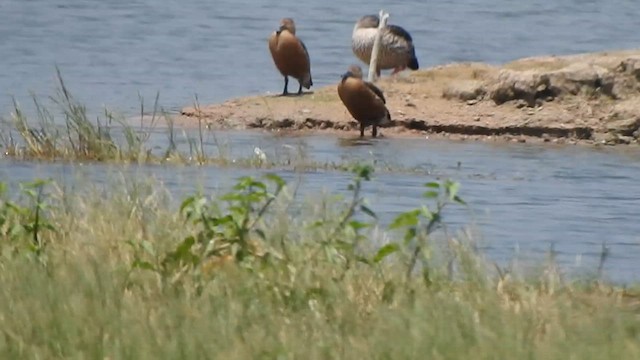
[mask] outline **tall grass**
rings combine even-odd
[[[0,215],[0,358],[97,358],[101,359],[218,358],[298,358],[569,359],[636,359],[640,354],[639,293],[599,281],[579,282],[559,278],[553,265],[535,277],[521,277],[503,270],[498,272],[462,238],[447,237],[443,251],[436,251],[433,233],[444,224],[443,206],[464,206],[454,182],[430,183],[425,186],[425,207],[410,209],[398,216],[389,229],[377,228],[374,209],[368,208],[359,191],[372,175],[369,167],[356,167],[349,199],[311,199],[295,212],[290,208],[295,191],[279,177],[243,178],[226,194],[188,196],[176,210],[169,195],[157,184],[126,179],[105,191],[89,186],[69,192],[56,184],[37,182],[23,185],[22,198],[1,197]]]
[[[90,161],[113,162],[208,164],[260,167],[268,167],[278,163],[277,158],[267,162],[259,161],[254,157],[231,159],[218,142],[214,133],[218,154],[208,154],[205,148],[205,136],[204,119],[200,116],[197,136],[193,137],[185,132],[183,140],[176,131],[173,117],[159,106],[159,94],[156,95],[152,108],[148,109],[142,97],[140,97],[139,127],[133,119],[128,119],[105,108],[102,114],[93,119],[85,106],[72,95],[64,81],[61,72],[56,68],[58,85],[56,94],[50,98],[53,110],[32,94],[35,113],[34,118],[29,118],[14,99],[12,112],[9,120],[4,122],[11,126],[0,133],[0,144],[5,155],[19,159],[36,160]],[[149,142],[156,127],[167,132],[167,140],[165,151],[152,151],[152,146]],[[189,144],[189,151],[179,151],[177,144],[179,139]]]
[[[176,126],[174,115],[167,112],[159,105],[159,94],[157,94],[151,107],[139,95],[140,106],[139,119],[127,118],[105,108],[95,119],[86,107],[71,94],[59,70],[57,70],[57,92],[45,103],[36,96],[32,95],[34,115],[29,117],[15,99],[9,119],[0,118],[0,147],[4,156],[22,160],[105,162],[117,163],[209,165],[267,169],[274,168],[298,170],[327,170],[348,171],[357,160],[344,159],[337,162],[315,161],[302,146],[285,146],[267,154],[257,146],[242,156],[232,155],[229,145],[220,140],[215,131],[209,128],[201,112],[198,97],[194,98],[194,106],[199,114],[196,118],[197,126],[193,134]],[[378,171],[424,173],[422,169],[408,168],[379,161],[376,166]]]

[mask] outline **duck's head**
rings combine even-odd
[[[348,68],[346,72],[342,75],[342,79],[344,80],[350,77],[356,78],[358,79],[362,79],[363,75],[362,70],[360,66],[355,64],[351,64]]]
[[[280,26],[277,32],[279,33],[285,30],[289,31],[290,33],[295,35],[296,29],[294,20],[291,18],[283,18],[280,23]]]
[[[356,28],[377,28],[379,25],[379,19],[377,15],[364,15],[356,24]]]

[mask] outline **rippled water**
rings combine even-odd
[[[43,97],[54,94],[56,64],[72,92],[94,112],[104,105],[129,114],[138,109],[138,93],[149,102],[159,90],[161,106],[174,110],[190,104],[196,93],[203,104],[233,97],[281,90],[282,80],[272,64],[265,40],[284,15],[294,17],[310,52],[315,87],[335,83],[347,65],[355,61],[350,49],[350,35],[355,19],[383,8],[391,13],[391,22],[403,26],[412,33],[421,67],[456,61],[480,61],[499,63],[526,56],[570,53],[640,47],[637,27],[640,10],[636,0],[540,0],[520,1],[500,0],[410,1],[394,2],[347,0],[334,3],[303,0],[270,2],[231,0],[161,0],[0,0],[0,117],[9,114],[12,95],[28,110],[30,90]],[[418,205],[423,182],[448,176],[462,183],[462,196],[472,205],[473,213],[453,209],[448,220],[454,225],[475,224],[476,238],[480,238],[489,255],[500,260],[512,259],[519,247],[523,253],[541,256],[553,242],[564,264],[595,269],[602,242],[609,244],[613,253],[607,265],[608,275],[621,280],[635,279],[640,272],[640,223],[638,219],[640,204],[640,155],[634,150],[539,146],[524,144],[501,145],[417,140],[380,139],[369,146],[345,147],[337,138],[320,136],[288,138],[251,133],[229,133],[220,135],[231,153],[247,157],[257,145],[272,156],[288,144],[302,147],[318,161],[338,161],[344,158],[375,159],[420,169],[429,175],[377,174],[376,180],[366,186],[367,196],[385,223],[394,215]],[[162,181],[178,196],[194,191],[199,184],[210,190],[224,189],[238,176],[256,171],[233,169],[151,166],[119,168],[103,165],[74,165],[16,162],[0,157],[0,179],[13,183],[39,176],[71,181],[80,173],[97,182],[104,181],[106,172],[119,171],[151,175]],[[328,171],[305,173],[303,192],[316,195],[320,190],[346,191],[349,174]],[[167,139],[160,134],[154,139],[162,149]],[[291,180],[296,174],[283,172]]]
[[[127,112],[134,111],[139,106],[138,93],[151,100],[159,90],[162,105],[175,110],[192,102],[196,93],[204,104],[249,94],[281,91],[282,80],[273,65],[267,49],[266,38],[283,16],[293,16],[297,22],[299,34],[309,47],[315,87],[335,83],[348,64],[357,61],[350,51],[350,35],[355,21],[363,14],[374,13],[383,8],[391,14],[390,22],[404,26],[413,36],[419,61],[423,67],[454,61],[472,60],[499,63],[526,56],[545,54],[563,54],[640,46],[637,30],[640,8],[635,0],[538,0],[385,1],[344,0],[337,3],[307,0],[285,0],[274,2],[238,0],[1,0],[0,5],[0,115],[7,115],[11,96],[15,96],[27,107],[29,90],[41,95],[51,95],[55,85],[55,64],[59,66],[68,85],[90,108],[108,107]]]
[[[638,220],[640,205],[640,152],[621,149],[599,149],[573,146],[559,147],[519,144],[458,143],[419,139],[381,139],[368,146],[343,146],[344,142],[336,138],[321,136],[286,138],[256,133],[232,132],[217,134],[220,146],[232,157],[248,157],[257,145],[270,157],[283,156],[283,148],[302,148],[312,159],[321,162],[361,159],[369,161],[388,162],[414,169],[419,172],[402,174],[378,173],[374,181],[366,184],[365,194],[384,226],[398,213],[421,205],[422,184],[436,179],[451,178],[461,182],[463,198],[471,205],[471,209],[453,208],[446,215],[446,220],[453,232],[471,224],[472,233],[490,257],[502,262],[518,257],[541,260],[553,244],[562,264],[569,270],[595,271],[603,242],[611,248],[611,256],[606,265],[607,275],[620,281],[640,279],[640,224]],[[27,162],[13,162],[6,159],[0,162],[0,178],[14,182],[39,177],[52,177],[61,181],[75,181],[80,177],[98,183],[107,181],[109,173],[120,173],[153,176],[165,184],[177,198],[193,192],[200,187],[212,191],[226,191],[238,176],[256,174],[257,170],[208,167],[147,166],[122,168],[105,165],[36,164]],[[312,171],[302,175],[300,199],[326,191],[334,193],[346,192],[350,177],[348,173],[329,171]],[[289,171],[279,171],[288,181],[295,181],[299,175]],[[218,147],[208,140],[206,152],[213,153]]]

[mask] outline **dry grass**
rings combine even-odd
[[[306,203],[293,217],[287,212],[288,196],[284,194],[266,215],[269,221],[262,225],[267,245],[287,244],[286,261],[276,259],[207,262],[204,272],[188,266],[167,274],[151,270],[187,237],[198,233],[199,227],[172,208],[170,196],[155,183],[123,179],[103,191],[92,186],[75,187],[72,193],[63,189],[51,190],[41,219],[52,226],[39,234],[45,247],[39,254],[32,251],[31,236],[17,234],[0,243],[0,355],[4,358],[93,358],[106,359],[215,358],[396,358],[553,359],[636,359],[640,354],[639,292],[597,282],[575,282],[561,279],[552,263],[537,274],[493,274],[483,258],[459,240],[451,239],[448,253],[432,252],[428,279],[418,275],[405,282],[403,268],[394,262],[371,265],[354,263],[345,269],[339,248],[325,246],[332,243],[330,233],[344,240],[353,235],[333,232],[341,207],[323,197]],[[4,201],[0,208],[2,234],[16,222],[33,221],[28,211],[23,215],[7,213]],[[438,267],[438,258],[449,259],[446,254],[454,255],[456,272],[452,276],[447,266]],[[34,205],[27,200],[16,203],[29,210]],[[374,233],[365,232],[371,241]]]

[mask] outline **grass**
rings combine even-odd
[[[287,184],[274,174],[259,178],[241,178],[228,193],[205,196],[197,193],[183,200],[178,210],[167,192],[153,182],[125,179],[104,189],[89,185],[67,189],[57,184],[40,181],[22,185],[21,197],[2,196],[0,209],[0,358],[97,358],[101,359],[218,358],[322,358],[545,359],[634,359],[640,356],[639,292],[600,281],[563,280],[552,261],[538,274],[521,274],[494,266],[472,247],[468,239],[451,235],[436,247],[434,234],[446,225],[444,206],[466,206],[457,194],[458,184],[449,181],[425,184],[425,206],[399,214],[387,230],[377,228],[374,209],[369,208],[359,192],[373,175],[370,166],[355,166],[350,196],[342,199],[314,198],[293,207],[297,184]]]
[[[36,119],[29,119],[15,100],[10,120],[5,122],[10,124],[9,129],[0,134],[0,143],[6,156],[28,160],[46,160],[151,163],[203,164],[256,166],[269,166],[264,163],[256,164],[255,158],[231,159],[219,148],[217,154],[208,154],[205,150],[205,127],[200,119],[200,126],[195,136],[184,134],[183,140],[176,131],[172,117],[159,106],[157,96],[151,109],[145,108],[144,98],[140,98],[140,127],[135,126],[134,122],[105,109],[103,114],[92,121],[85,106],[76,100],[67,88],[61,74],[57,71],[58,91],[51,99],[55,106],[54,111],[48,108],[33,95]],[[152,133],[161,122],[165,122],[167,134],[166,149],[159,151],[154,151],[149,143]],[[188,150],[180,149],[176,145],[180,140],[188,144]]]
[[[347,171],[361,159],[343,159],[339,161],[315,161],[303,147],[291,147],[286,151],[267,152],[257,147],[246,156],[233,156],[229,147],[216,132],[208,128],[203,118],[196,116],[199,125],[194,134],[176,128],[172,115],[166,112],[159,104],[157,95],[150,109],[141,96],[139,119],[128,119],[107,109],[93,120],[86,107],[74,98],[58,70],[58,90],[56,95],[50,98],[54,106],[48,106],[34,95],[32,99],[35,111],[34,117],[28,117],[16,100],[9,120],[0,118],[0,147],[6,157],[19,160],[118,163],[214,166],[242,168],[281,169],[300,171],[316,170]],[[402,167],[398,165],[377,161],[375,171],[401,173],[426,173],[424,169]],[[197,96],[193,102],[196,113],[201,109]],[[166,141],[156,141],[166,135]],[[326,94],[321,92],[317,95],[321,98]]]

